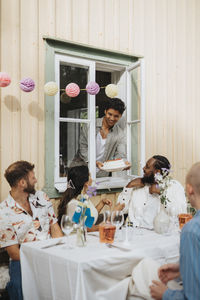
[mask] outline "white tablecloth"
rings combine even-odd
[[[131,251],[124,251],[117,248],[109,248],[104,244],[100,244],[97,236],[87,235],[87,246],[82,248],[75,247],[67,250],[65,245],[61,245],[44,249],[40,248],[46,244],[54,242],[56,239],[39,242],[25,243],[21,246],[20,253],[22,272],[22,280],[24,300],[40,300],[51,299],[60,300],[64,299],[71,300],[104,300],[108,299],[121,300],[126,299],[130,277],[133,268],[143,257],[150,257],[162,263],[178,261],[179,249],[179,234],[169,236],[159,235],[152,231],[144,230],[144,235],[134,235],[131,242]],[[70,236],[70,244],[75,246],[75,235]]]

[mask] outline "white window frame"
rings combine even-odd
[[[87,123],[89,127],[89,132],[88,136],[89,138],[88,143],[89,143],[88,147],[89,167],[91,174],[94,174],[96,171],[96,167],[95,163],[96,159],[96,155],[95,151],[91,151],[92,147],[91,146],[95,138],[95,114],[93,113],[95,110],[95,95],[88,95],[88,119],[64,118],[60,118],[60,93],[57,93],[55,97],[55,108],[54,112],[55,126],[55,148],[54,146],[55,154],[54,181],[54,185],[56,189],[60,192],[64,192],[66,190],[67,182],[67,177],[59,177],[59,156],[60,136],[59,134],[60,122],[86,123]],[[88,67],[88,81],[95,81],[95,62],[91,60],[88,60],[80,58],[75,58],[75,57],[57,54],[55,56],[55,76],[58,87],[60,86],[60,62],[68,63],[69,65],[73,65],[84,66]]]
[[[131,143],[131,125],[134,124],[139,124],[139,122],[141,126],[140,129],[140,135],[141,139],[140,144],[140,163],[139,161],[140,169],[140,175],[144,174],[143,173],[143,168],[145,164],[145,70],[144,59],[140,59],[135,63],[131,64],[130,66],[126,68],[127,82],[127,157],[128,161],[131,161],[132,144]],[[135,69],[138,69],[136,68],[140,68],[140,103],[141,107],[140,112],[140,119],[134,120],[131,117],[131,108],[132,104],[131,97],[131,76],[130,72]],[[129,169],[128,174],[131,175],[130,171]]]
[[[124,70],[123,78],[122,81],[127,87],[121,92],[125,94],[118,97],[122,96],[122,99],[127,99],[126,107],[127,105],[127,159],[131,161],[131,125],[134,123],[141,122],[141,130],[140,165],[141,172],[145,162],[145,112],[144,89],[144,60],[140,59],[135,63],[132,64],[127,67],[123,65],[111,64],[98,61],[96,63],[94,60],[84,59],[67,55],[55,54],[55,76],[58,86],[60,86],[60,61],[71,65],[75,65],[88,67],[88,81],[95,81],[96,66],[99,71],[99,66],[104,70],[112,70],[116,71],[120,70]],[[60,140],[59,127],[60,122],[87,123],[89,127],[88,153],[89,161],[89,168],[93,180],[99,183],[98,185],[98,189],[106,189],[123,187],[130,179],[131,175],[130,170],[126,173],[130,176],[120,177],[108,177],[96,178],[96,154],[95,147],[92,147],[96,132],[95,101],[95,95],[88,95],[88,119],[64,118],[60,118],[60,95],[58,92],[55,98],[55,108],[54,112],[55,122],[55,148],[54,146],[55,154],[54,177],[54,186],[59,192],[63,192],[66,190],[67,182],[67,178],[59,176],[59,153]],[[140,120],[131,120],[130,112],[131,100],[131,80],[130,72],[134,69],[140,67],[140,78],[141,82],[140,86],[141,108]]]

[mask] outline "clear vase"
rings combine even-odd
[[[78,227],[77,229],[76,244],[78,247],[82,247],[86,246],[87,239],[86,238],[87,233],[87,229],[84,223],[81,222]]]
[[[159,212],[154,219],[154,228],[155,232],[160,234],[164,234],[168,233],[170,221],[170,219],[163,204],[160,205],[160,210]]]

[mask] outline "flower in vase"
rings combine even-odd
[[[163,168],[162,169],[162,173],[156,173],[154,176],[156,182],[160,191],[160,200],[162,204],[166,205],[168,201],[169,202],[170,202],[169,197],[168,199],[167,192],[168,188],[171,184],[171,176],[169,175],[170,171],[169,169]]]
[[[89,206],[89,196],[86,194],[80,194],[77,199],[79,202],[79,203],[76,208],[75,212],[72,219],[76,224],[81,224],[86,227],[91,228],[94,222],[94,218],[91,214],[91,210]]]

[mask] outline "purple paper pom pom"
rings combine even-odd
[[[35,85],[34,81],[30,78],[25,78],[20,81],[20,86],[21,90],[23,90],[25,92],[30,92],[34,90],[35,86]]]
[[[99,85],[98,84],[98,83],[92,81],[88,83],[86,87],[87,92],[92,95],[95,95],[99,93],[100,89]]]

